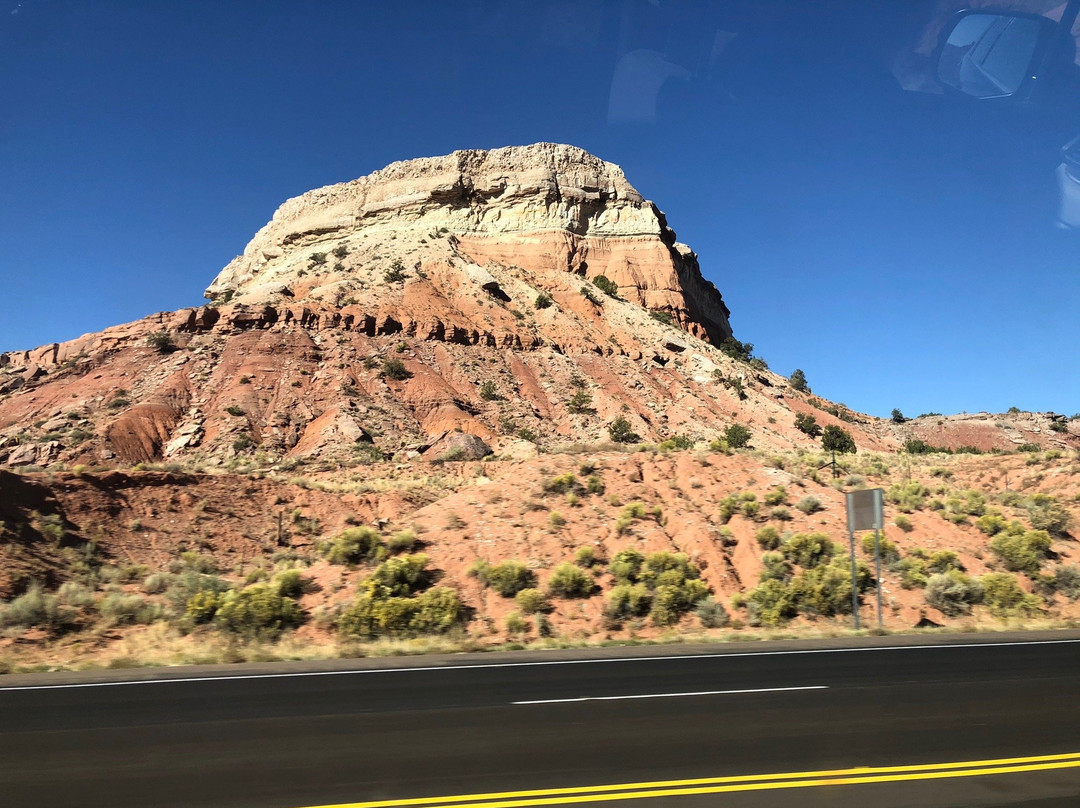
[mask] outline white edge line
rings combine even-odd
[[[995,643],[955,643],[936,645],[885,646],[777,651],[760,651],[707,654],[691,654],[664,656],[535,661],[480,664],[339,670],[327,671],[306,671],[279,673],[222,675],[194,677],[157,678],[136,680],[12,686],[0,687],[0,692],[132,686],[139,685],[293,678],[419,672],[436,672],[462,670],[617,663],[652,662],[774,656],[810,655],[836,653],[858,653],[888,651],[937,650],[1051,645],[1080,643],[1080,639],[999,642]]]
[[[673,693],[586,697],[520,701],[511,702],[515,705],[533,705],[563,703],[573,703],[593,701],[612,701],[625,700],[725,695],[794,691],[819,690],[828,689],[828,686],[820,685],[813,686],[801,686],[749,689],[705,691]]]

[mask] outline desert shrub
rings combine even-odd
[[[787,583],[794,575],[794,570],[790,562],[780,552],[768,552],[762,556],[762,569],[759,576],[759,583],[768,580],[776,580]]]
[[[752,437],[752,433],[748,428],[741,424],[730,424],[724,431],[722,439],[731,449],[735,449],[746,448],[749,444]]]
[[[515,612],[508,615],[506,622],[506,630],[509,635],[520,635],[528,633],[530,629],[529,623],[524,619],[520,613]]]
[[[575,565],[565,562],[554,569],[548,583],[548,591],[551,596],[568,599],[573,598],[585,598],[591,595],[595,587],[592,577]]]
[[[954,617],[970,612],[971,606],[982,601],[983,594],[982,587],[978,580],[973,579],[958,570],[950,570],[946,572],[934,574],[927,579],[925,598],[928,605],[937,609],[947,616]]]
[[[549,610],[550,606],[542,591],[535,588],[526,588],[518,591],[514,597],[515,603],[520,611],[524,614],[528,615]]]
[[[793,593],[787,584],[775,579],[764,580],[746,595],[746,604],[751,625],[761,624],[775,626],[795,617],[798,613]]]
[[[792,580],[789,586],[798,612],[810,615],[832,616],[840,614],[850,614],[852,605],[852,590],[851,573],[848,559],[838,558],[831,562],[805,570]],[[858,566],[856,576],[856,582],[862,591],[870,587],[870,570],[864,565]]]
[[[93,591],[85,584],[75,581],[65,581],[58,589],[56,593],[58,601],[61,605],[82,609],[90,608],[94,602]]]
[[[362,586],[376,599],[411,596],[429,587],[434,581],[434,572],[428,568],[428,556],[424,554],[410,554],[391,558],[381,563]]]
[[[604,275],[597,275],[592,281],[594,285],[607,295],[614,298],[618,298],[618,285]]]
[[[811,495],[808,495],[801,498],[796,504],[796,508],[805,514],[809,515],[823,509],[823,507],[819,499]]]
[[[327,253],[323,252],[315,252],[310,255],[308,269],[312,268],[316,266],[324,265],[326,263]]]
[[[926,568],[932,573],[943,573],[952,570],[964,571],[964,567],[956,553],[950,550],[940,550],[932,553],[926,560]]]
[[[649,614],[653,623],[659,626],[673,625],[681,616],[692,609],[702,600],[709,595],[709,586],[698,578],[684,579],[681,583],[664,583],[656,587],[653,593],[653,602]]]
[[[228,414],[234,417],[239,417],[245,415],[245,411],[240,407],[236,405],[231,405],[225,408],[225,410]]]
[[[729,495],[718,502],[719,519],[722,524],[726,524],[734,514],[741,512],[742,504],[742,500],[736,495]]]
[[[31,628],[35,627],[54,632],[70,625],[75,617],[75,610],[71,607],[61,604],[57,596],[46,592],[38,585],[34,584],[25,592],[7,603],[0,602],[0,628],[12,627]]]
[[[496,386],[492,380],[486,380],[481,385],[479,391],[480,398],[486,401],[495,401],[501,399]]]
[[[756,519],[760,511],[760,503],[755,500],[744,500],[741,504],[740,510],[743,515],[750,519]]]
[[[181,572],[170,579],[164,594],[166,600],[175,614],[182,615],[186,613],[190,600],[196,595],[207,593],[214,597],[230,588],[228,583],[221,578],[215,575],[200,573],[189,569]]]
[[[787,498],[787,492],[785,486],[780,485],[769,490],[765,495],[763,499],[766,505],[773,506],[777,506],[786,502]]]
[[[406,529],[393,534],[386,542],[386,546],[388,551],[395,554],[406,552],[410,552],[420,547],[422,543],[415,533],[411,530]]]
[[[545,493],[554,494],[579,493],[582,491],[582,487],[573,473],[567,473],[552,478],[544,483],[543,486]]]
[[[699,577],[700,573],[696,565],[692,564],[685,553],[672,553],[665,551],[659,551],[646,556],[639,575],[641,581],[651,588],[666,584],[678,584],[680,581]]]
[[[900,552],[895,544],[884,536],[880,536],[878,541],[882,562],[889,565],[894,564],[900,560]],[[873,534],[867,534],[862,537],[861,542],[863,552],[873,557],[875,553],[875,542]]]
[[[638,441],[639,437],[633,430],[628,420],[623,416],[619,416],[608,425],[607,429],[610,439],[617,443],[634,443]]]
[[[1023,532],[1007,530],[994,536],[990,544],[991,549],[1001,558],[1008,570],[1024,572],[1033,575],[1037,574],[1052,545],[1052,539],[1045,530],[1032,530]]]
[[[815,416],[811,414],[796,413],[794,425],[797,429],[812,438],[819,436],[823,431],[818,423]]]
[[[720,350],[726,355],[741,362],[748,362],[752,357],[752,353],[754,346],[752,343],[744,343],[733,337],[728,337],[723,340],[720,345]]]
[[[598,565],[601,561],[594,547],[588,545],[578,548],[575,554],[575,563],[582,568],[590,569]]]
[[[209,590],[205,590],[194,593],[185,604],[184,613],[187,619],[196,624],[208,623],[214,619],[219,603],[219,593]]]
[[[347,565],[358,564],[366,561],[382,559],[386,552],[386,548],[378,532],[369,527],[361,526],[346,529],[325,545],[324,550],[325,555],[329,563]]]
[[[780,533],[775,527],[767,526],[760,529],[756,532],[755,537],[760,546],[767,550],[774,550],[778,548],[780,544]]]
[[[147,343],[161,354],[169,353],[177,349],[172,337],[167,331],[158,331],[150,334],[147,338]]]
[[[586,493],[599,495],[605,493],[605,486],[601,478],[595,474],[591,474],[586,481]]]
[[[913,529],[913,525],[910,519],[901,513],[894,518],[893,522],[895,526],[904,532],[911,532]]]
[[[674,317],[670,312],[659,310],[650,310],[649,314],[651,318],[665,325],[672,326],[677,325]]]
[[[466,611],[456,591],[443,587],[434,587],[415,597],[399,597],[379,598],[363,593],[339,616],[337,624],[340,633],[344,636],[357,639],[369,639],[379,636],[409,636],[444,633],[466,620]]]
[[[382,364],[382,374],[386,377],[394,380],[401,381],[411,378],[412,374],[406,367],[401,360],[394,358],[385,358]]]
[[[730,616],[722,604],[716,601],[712,596],[708,596],[701,601],[695,610],[695,614],[704,628],[721,628],[726,626],[730,621]]]
[[[806,568],[814,567],[828,562],[837,552],[837,547],[824,533],[812,533],[810,534],[797,534],[788,538],[781,547],[781,552],[785,558],[795,565]]]
[[[1008,524],[1006,519],[998,513],[988,513],[979,517],[976,521],[975,525],[978,530],[989,536],[993,536],[1005,530]]]
[[[789,378],[790,385],[794,390],[802,392],[809,392],[810,388],[809,388],[805,374],[803,370],[796,368],[791,374]]]
[[[548,521],[550,526],[555,529],[560,528],[566,524],[566,518],[558,511],[550,511]],[[571,494],[567,496],[573,497],[577,495]]]
[[[477,576],[483,583],[493,589],[502,597],[513,597],[522,590],[534,587],[536,583],[536,574],[520,561],[506,561],[499,564],[487,567],[484,571],[482,576]]]
[[[587,414],[593,412],[592,403],[592,398],[590,394],[584,390],[577,390],[567,402],[567,409],[570,413],[577,414]]]
[[[1066,533],[1071,523],[1071,517],[1067,509],[1053,497],[1045,494],[1035,494],[1027,504],[1026,508],[1031,526],[1034,530],[1045,531],[1051,534],[1061,535]]]
[[[925,499],[930,493],[929,489],[920,483],[913,481],[895,484],[888,489],[885,496],[887,501],[896,505],[901,512],[908,513],[921,509],[924,505]]]
[[[906,419],[902,413],[898,408],[894,408],[891,412],[891,420],[893,423],[900,424],[904,423],[909,419]]]
[[[388,283],[396,283],[406,280],[408,276],[404,266],[400,260],[395,260],[392,264],[390,268],[384,271],[384,280]]]
[[[1042,601],[1038,596],[1024,592],[1018,584],[1015,576],[1005,573],[989,573],[982,576],[979,580],[983,590],[983,602],[996,617],[1006,617],[1018,614],[1035,614],[1041,609]]]
[[[549,293],[542,292],[537,295],[534,305],[537,310],[545,309],[553,305],[553,299]]]
[[[829,425],[824,428],[822,435],[822,445],[824,450],[829,452],[850,453],[855,453],[857,449],[854,439],[849,432],[835,425]]]
[[[347,246],[343,244],[340,244],[331,251],[335,258],[341,259],[345,258],[349,253]]]
[[[213,622],[224,630],[242,635],[275,637],[284,630],[299,625],[303,618],[303,611],[293,599],[280,595],[270,585],[258,584],[236,592],[229,592],[220,596]]]
[[[925,560],[917,557],[910,556],[900,560],[897,565],[901,580],[901,588],[906,589],[914,589],[926,586],[928,578]]]
[[[642,617],[648,614],[652,607],[653,593],[642,583],[632,584],[622,582],[611,589],[608,593],[604,608],[604,615],[608,620],[616,622],[635,617]]]
[[[148,624],[153,622],[161,616],[161,609],[156,605],[148,602],[139,595],[114,592],[105,595],[98,604],[98,610],[103,617],[117,625],[129,625]]]
[[[633,549],[626,549],[617,553],[612,559],[609,569],[619,583],[632,583],[639,580],[641,570],[645,560],[643,554]]]
[[[1074,565],[1059,564],[1054,570],[1052,574],[1048,576],[1049,592],[1059,592],[1072,601],[1080,599],[1080,568]]]
[[[274,576],[271,584],[274,591],[281,596],[291,598],[296,598],[303,594],[308,585],[308,581],[301,575],[300,571],[293,569],[288,569],[280,572]]]

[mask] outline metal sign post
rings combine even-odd
[[[857,573],[854,536],[856,531],[872,529],[875,531],[875,555],[876,575],[875,584],[877,592],[877,612],[879,628],[883,625],[881,586],[880,532],[883,527],[883,503],[884,493],[883,489],[869,489],[846,493],[847,519],[851,552],[852,596],[855,630],[859,628]]]

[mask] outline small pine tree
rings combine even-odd
[[[804,371],[797,368],[792,373],[789,378],[790,383],[793,389],[802,392],[808,392],[810,391]]]
[[[903,423],[907,420],[904,416],[900,409],[894,408],[891,413],[891,419],[893,423],[899,424]]]
[[[825,451],[833,451],[841,453],[856,453],[857,449],[854,439],[849,432],[837,426],[830,425],[825,427],[822,437],[822,444]]]

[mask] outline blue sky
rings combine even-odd
[[[816,393],[872,414],[1024,409],[1080,412],[1080,236],[1055,228],[1057,150],[1080,124],[1012,109],[973,108],[935,95],[902,92],[889,70],[896,53],[913,48],[922,23],[914,17],[886,19],[853,9],[812,16],[791,0],[734,2],[728,11],[682,3],[471,2],[461,3],[75,3],[9,0],[0,10],[0,288],[5,298],[0,350],[25,349],[201,301],[202,290],[284,200],[314,187],[358,177],[397,159],[540,141],[572,142],[622,166],[631,182],[660,206],[730,305],[735,332],[782,374],[801,366]]]

